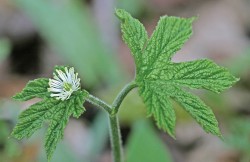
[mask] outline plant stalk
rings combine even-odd
[[[123,161],[122,148],[122,143],[120,129],[117,115],[113,116],[111,116],[109,117],[110,125],[110,139],[112,151],[113,157],[113,161],[116,162],[121,162]]]
[[[122,152],[123,154],[122,147],[122,143],[120,130],[117,113],[118,113],[118,111],[122,102],[126,96],[133,88],[137,87],[135,81],[132,81],[123,88],[117,96],[114,101],[111,107],[110,105],[109,105],[103,101],[96,97],[90,94],[89,93],[89,97],[86,100],[92,104],[107,111],[109,114],[110,135],[111,147],[112,147],[113,161],[116,162],[121,162],[123,161],[123,157]]]
[[[131,81],[133,82],[128,83],[120,92],[117,96],[112,105],[112,109],[113,111],[111,115],[114,114],[114,115],[117,114],[121,104],[124,99],[127,95],[133,88],[137,87],[137,83],[136,85],[135,81]]]
[[[86,100],[90,103],[100,108],[106,110],[110,115],[112,111],[112,107],[100,99],[90,94],[89,94],[88,98]]]
[[[119,109],[122,102],[126,96],[133,88],[137,87],[135,81],[132,81],[123,88],[117,96],[112,105],[112,111],[109,117],[110,123],[110,138],[113,155],[113,161],[116,162],[121,162],[123,161],[123,157],[122,144],[121,135],[118,118],[117,114]]]

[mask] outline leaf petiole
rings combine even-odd
[[[114,115],[117,114],[121,104],[124,99],[127,95],[132,89],[137,87],[137,85],[135,81],[131,81],[133,82],[128,83],[120,92],[115,99],[112,105],[112,114],[110,115]]]
[[[112,113],[112,107],[108,104],[102,100],[90,94],[89,94],[87,98],[86,97],[86,101],[87,101],[95,106],[97,106],[99,108],[103,109],[110,114]]]
[[[108,112],[110,116],[115,116],[117,114],[121,104],[124,99],[127,95],[132,89],[137,87],[137,85],[135,81],[133,81],[129,83],[122,89],[113,102],[113,104],[111,105],[108,104],[102,100],[90,94],[88,96],[85,100],[92,104],[98,107],[99,108],[103,109],[107,112]]]
[[[98,107],[103,109],[109,114],[110,128],[110,138],[113,154],[113,158],[114,162],[121,162],[123,158],[122,157],[122,145],[121,136],[117,114],[120,106],[122,102],[127,95],[133,88],[137,87],[137,85],[135,81],[133,81],[129,83],[122,89],[113,102],[112,106],[111,106],[100,99],[90,94],[89,95],[86,100],[87,101],[92,104]]]

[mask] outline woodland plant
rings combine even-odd
[[[158,127],[174,138],[175,138],[175,130],[176,116],[173,108],[172,101],[173,100],[180,104],[197,122],[206,132],[217,136],[222,137],[217,121],[213,112],[203,101],[196,96],[186,91],[186,88],[195,89],[204,89],[219,93],[230,87],[240,79],[235,77],[226,69],[219,66],[209,59],[205,59],[176,63],[171,61],[172,56],[179,50],[192,34],[192,23],[197,18],[183,18],[168,16],[161,17],[155,30],[150,38],[149,38],[144,26],[127,12],[121,9],[116,9],[116,15],[121,22],[121,29],[123,39],[130,49],[136,65],[136,74],[134,80],[127,84],[120,92],[111,105],[92,95],[80,87],[80,79],[75,71],[73,67],[63,66],[55,66],[52,79],[45,78],[41,78],[30,81],[22,91],[12,98],[19,101],[26,101],[35,98],[41,98],[42,100],[32,105],[20,114],[18,122],[13,131],[12,136],[18,139],[28,138],[36,131],[42,127],[45,121],[49,122],[48,129],[45,138],[45,147],[48,161],[50,161],[57,144],[63,138],[64,130],[71,116],[78,118],[86,111],[82,104],[86,101],[104,110],[109,114],[111,143],[114,162],[123,162],[120,132],[117,115],[120,106],[123,100],[132,89],[137,88],[140,95],[146,105],[148,117],[153,116]]]

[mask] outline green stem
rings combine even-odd
[[[118,114],[117,113],[118,111],[122,102],[126,96],[133,88],[137,87],[137,83],[136,85],[135,81],[131,81],[133,82],[128,83],[120,92],[117,96],[112,105],[113,110],[112,115]]]
[[[112,149],[113,157],[114,162],[122,162],[123,158],[122,157],[122,143],[120,130],[119,125],[118,118],[117,114],[120,106],[122,102],[126,96],[133,88],[137,87],[135,81],[133,81],[131,82],[125,86],[117,96],[112,105],[112,106],[109,105],[103,101],[97,98],[92,95],[89,95],[89,96],[86,100],[96,106],[105,110],[109,113],[110,129],[110,135],[111,145]]]
[[[113,157],[113,161],[116,162],[122,162],[122,143],[120,130],[119,125],[118,118],[116,114],[115,116],[111,116],[109,117],[110,125],[110,139],[112,151]]]
[[[96,106],[105,110],[110,114],[112,113],[112,107],[103,101],[96,97],[90,94],[89,94],[88,98],[86,100],[90,103]]]
[[[113,110],[109,117],[110,121],[111,146],[112,148],[113,154],[113,158],[114,162],[122,162],[123,158],[122,153],[122,146],[121,133],[120,131],[118,118],[117,114],[120,106],[122,102],[126,96],[133,88],[137,87],[135,81],[132,81],[123,88],[117,96],[112,105],[112,110]]]

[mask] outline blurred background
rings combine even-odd
[[[145,25],[149,34],[151,34],[160,16],[165,15],[187,17],[198,16],[198,20],[194,24],[194,35],[174,57],[174,62],[185,61],[201,58],[209,58],[231,70],[233,74],[242,79],[234,87],[218,95],[205,91],[197,91],[198,95],[213,109],[220,124],[225,140],[223,141],[216,137],[205,133],[201,128],[179,105],[174,105],[177,113],[177,140],[172,139],[166,134],[156,128],[151,119],[146,120],[145,107],[135,89],[128,95],[123,103],[119,113],[123,143],[125,148],[126,162],[250,162],[250,18],[250,0],[245,0],[95,0],[0,0],[0,162],[46,162],[43,145],[46,126],[28,140],[18,141],[8,137],[17,120],[18,113],[37,101],[36,99],[21,103],[11,100],[11,96],[20,91],[29,80],[40,77],[51,77],[54,65],[70,65],[76,67],[82,79],[82,86],[93,94],[111,103],[115,96],[124,85],[134,78],[134,63],[127,46],[122,42],[118,19],[114,15],[114,8],[124,8]],[[71,119],[65,131],[65,138],[58,146],[51,162],[111,162],[110,146],[109,141],[107,115],[86,102],[85,106],[87,111],[79,120]]]

